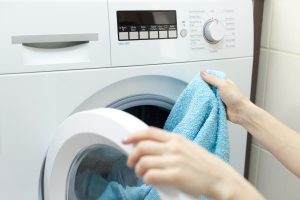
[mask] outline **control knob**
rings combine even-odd
[[[212,19],[208,21],[207,21],[204,26],[203,31],[204,38],[210,43],[215,44],[219,42],[224,38],[225,30],[223,24],[217,19]]]

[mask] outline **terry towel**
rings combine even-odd
[[[219,95],[217,88],[207,84],[198,74],[189,84],[179,97],[171,111],[165,124],[164,129],[171,132],[181,135],[205,148],[210,152],[216,155],[228,163],[229,159],[229,144],[227,124],[226,111]],[[225,75],[223,72],[207,70],[207,73],[224,79]]]

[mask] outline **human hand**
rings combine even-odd
[[[251,103],[249,99],[244,96],[240,91],[238,87],[236,86],[234,82],[229,79],[221,79],[217,77],[208,74],[205,70],[201,70],[200,74],[205,81],[210,84],[218,88],[220,95],[221,98],[225,105],[226,105],[228,118],[231,122],[239,124],[241,123],[242,113],[247,105],[247,104]]]
[[[151,127],[143,131],[130,135],[126,139],[122,140],[124,144],[134,144],[135,146],[133,152],[129,155],[127,163],[129,167],[135,168],[136,174],[144,180],[148,184],[158,184],[163,183],[174,186],[184,192],[197,197],[203,195],[219,199],[223,199],[231,194],[233,188],[231,182],[233,183],[232,178],[238,176],[230,166],[201,147],[177,135],[168,133],[166,131],[156,128]]]

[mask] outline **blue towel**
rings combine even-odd
[[[217,89],[209,85],[198,75],[191,82],[182,93],[173,107],[164,127],[165,130],[181,135],[194,142],[202,146],[225,161],[229,162],[229,148],[227,124],[226,113]],[[115,200],[119,199],[126,200],[137,200],[141,199],[150,200],[158,200],[160,199],[156,190],[154,187],[147,185],[141,180],[139,180],[133,184],[126,185],[125,182],[130,182],[130,176],[134,176],[134,171],[126,167],[126,159],[121,158],[112,167],[111,173],[105,178],[97,174],[97,172],[87,171],[82,174],[78,177],[82,183],[82,188],[80,193],[86,197],[79,199]],[[214,71],[206,71],[210,74],[221,78],[225,78],[225,73]],[[201,200],[206,199],[204,196]]]
[[[210,152],[216,155],[228,163],[229,159],[229,142],[227,124],[226,112],[218,91],[215,87],[209,85],[198,75],[193,79],[182,93],[173,107],[164,127],[165,130],[179,134],[205,148]],[[207,70],[207,73],[221,78],[225,78],[225,74],[221,72],[211,70]]]
[[[96,169],[89,169],[85,170],[77,175],[76,180],[77,184],[81,184],[76,187],[74,199],[83,200],[156,200],[160,199],[158,194],[156,190],[153,186],[146,184],[141,180],[134,181],[136,178],[133,169],[129,169],[126,165],[126,159],[124,163],[123,161],[114,163],[112,168],[118,170],[113,170],[106,176],[99,174]],[[133,181],[131,181],[127,179],[132,179]]]

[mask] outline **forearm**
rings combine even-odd
[[[262,109],[256,106],[250,102],[246,102],[244,109],[241,113],[240,120],[241,118],[240,124],[244,127],[264,146],[281,162],[296,175],[300,178],[300,135],[296,132],[285,125],[268,113]]]

